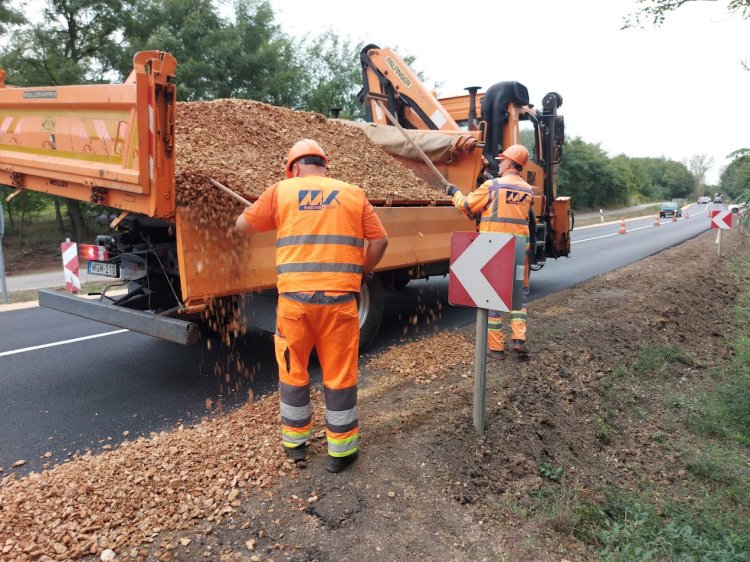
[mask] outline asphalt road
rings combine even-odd
[[[270,335],[260,334],[249,336],[228,350],[215,340],[204,340],[188,348],[47,309],[31,308],[0,313],[0,466],[8,473],[21,474],[42,468],[46,463],[62,463],[78,452],[95,451],[133,437],[170,429],[181,422],[187,424],[245,402],[250,391],[259,396],[276,387],[276,367]],[[572,257],[551,260],[531,277],[531,301],[638,260],[703,233],[710,227],[705,206],[692,206],[690,218],[672,222],[666,219],[656,228],[653,218],[627,221],[627,234],[618,234],[619,222],[577,230],[572,233]],[[411,283],[404,289],[388,296],[382,327],[373,351],[409,337],[416,337],[475,321],[475,310],[447,305],[448,281],[445,277]],[[533,304],[530,308],[530,341],[533,345]],[[27,461],[23,467],[11,469],[12,463],[22,459]],[[319,382],[319,374],[313,362],[312,379]],[[668,267],[690,264],[664,264]]]

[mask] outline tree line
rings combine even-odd
[[[361,87],[359,53],[364,43],[355,44],[330,32],[298,38],[287,35],[275,21],[275,14],[267,0],[237,0],[226,13],[226,4],[203,0],[45,0],[40,14],[23,14],[21,0],[0,3],[0,66],[6,70],[6,83],[21,86],[36,86],[120,82],[131,72],[134,53],[151,49],[167,51],[177,58],[176,84],[178,100],[191,101],[224,98],[246,98],[290,108],[328,114],[331,108],[339,108],[342,119],[361,119],[364,113],[356,95]],[[714,189],[703,186],[704,168],[661,158],[634,158],[623,155],[611,157],[597,145],[576,137],[566,141],[559,177],[559,194],[571,196],[575,208],[607,207],[666,199],[692,198]],[[715,189],[735,198],[746,192],[750,199],[750,154],[740,150]],[[67,202],[66,208],[76,239],[86,237],[78,203]],[[18,214],[32,213],[41,205],[35,200],[43,195],[27,194],[14,200]],[[410,65],[414,57],[404,57]]]

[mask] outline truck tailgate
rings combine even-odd
[[[206,303],[214,297],[247,293],[274,287],[276,282],[275,265],[275,231],[244,237],[233,231],[233,218],[221,227],[206,224],[198,209],[178,208],[176,216],[177,240],[183,301],[188,306]],[[377,270],[397,269],[450,260],[451,232],[456,231],[475,231],[475,223],[452,206],[414,206],[410,207],[376,207],[376,211],[388,233],[390,244]]]
[[[114,208],[161,218],[171,218],[174,213],[174,115],[175,87],[171,81],[176,63],[170,54],[146,51],[136,54],[132,76],[123,84],[15,88],[4,84],[4,72],[0,70],[0,183],[82,201],[88,201]]]

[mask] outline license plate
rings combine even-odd
[[[104,262],[94,261],[89,261],[88,263],[87,270],[89,274],[111,277],[119,277],[119,272],[117,264]]]

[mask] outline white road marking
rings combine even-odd
[[[30,347],[13,350],[4,352],[0,352],[0,357],[2,357],[16,354],[33,351],[46,348],[75,343],[82,341],[124,333],[130,331],[125,329],[124,329],[77,338]]]
[[[591,241],[608,237],[620,235],[617,231],[612,233],[608,234],[575,241],[571,241],[571,245],[583,242]],[[649,225],[628,229],[628,232],[637,231],[642,229],[651,228],[654,226],[653,225]],[[691,214],[691,218],[704,213],[707,212],[707,209],[702,209],[704,210],[694,213],[696,214]],[[677,220],[679,221],[684,220],[690,220],[683,217]],[[674,222],[669,220],[665,220],[665,222]],[[615,222],[611,223],[615,225]]]
[[[571,245],[578,243],[595,240],[604,238],[612,236],[616,236],[620,235],[617,231],[612,233],[608,234],[589,238],[575,241],[571,241]],[[649,225],[630,229],[627,231],[630,232],[648,228],[653,228],[653,225]]]

